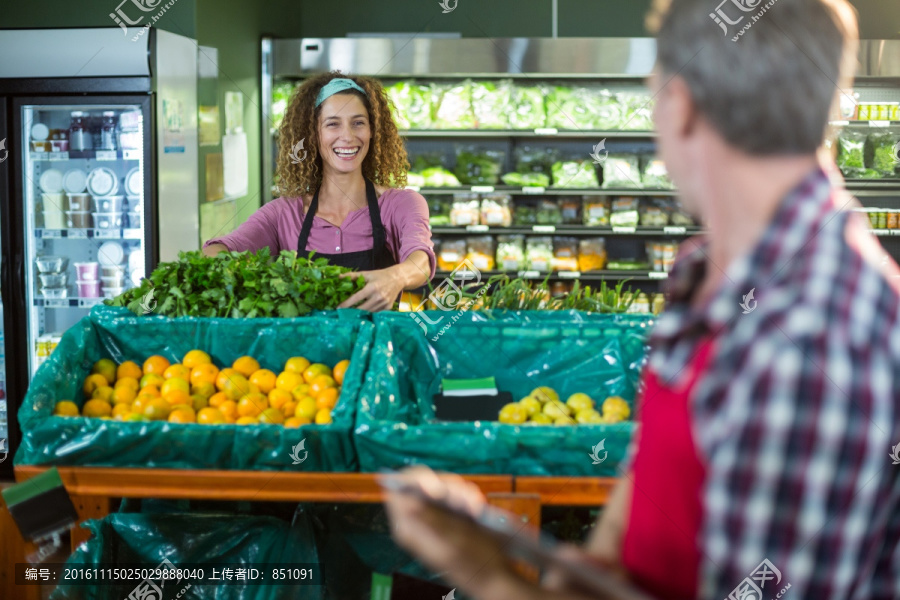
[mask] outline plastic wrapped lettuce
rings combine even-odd
[[[471,100],[473,113],[475,120],[475,126],[481,129],[509,129],[509,114],[511,106],[512,84],[509,79],[496,82],[487,81],[471,83]]]
[[[641,177],[638,158],[636,155],[609,155],[606,159],[603,165],[603,188],[641,188]]]
[[[501,178],[504,184],[512,186],[531,187],[548,187],[550,184],[550,176],[544,173],[534,172],[529,173],[511,172],[503,175]]]
[[[592,101],[590,105],[590,110],[594,116],[593,127],[599,130],[614,130],[619,129],[622,125],[625,112],[625,108],[620,102],[617,97],[608,90],[604,89],[595,92],[591,97]]]
[[[898,157],[898,150],[900,150],[900,136],[887,132],[882,133],[874,133],[869,135],[866,142],[867,149],[866,153],[866,157],[871,156],[871,162],[867,164],[867,167],[877,172],[879,177],[886,178],[890,178],[897,177],[897,170],[900,165],[900,157]]]
[[[673,185],[668,175],[664,162],[651,156],[643,158],[643,169],[641,175],[641,182],[644,188],[672,188]]]
[[[653,102],[649,94],[644,92],[621,92],[616,95],[623,112],[619,128],[626,130],[653,130],[652,116]]]
[[[547,126],[560,129],[577,130],[599,129],[599,122],[611,123],[609,105],[612,98],[608,92],[603,96],[604,90],[584,88],[571,88],[556,86],[551,92],[547,99]],[[617,124],[606,128],[617,128]]]
[[[847,130],[842,130],[838,137],[838,153],[836,159],[836,163],[844,176],[848,178],[858,178],[863,176],[863,173],[866,168],[865,159],[865,149],[866,135],[862,132]]]
[[[433,127],[437,129],[475,129],[475,119],[472,109],[472,85],[471,80],[465,80],[456,84],[446,85],[434,84],[433,88],[435,102]]]
[[[511,129],[532,129],[546,127],[546,113],[544,99],[544,90],[540,87],[522,87],[518,86],[513,89],[512,96],[512,109],[509,114],[509,123]]]
[[[457,148],[457,159],[455,173],[460,182],[469,185],[493,185],[498,183],[505,155],[504,151],[494,150],[486,150],[468,146]]]
[[[386,88],[386,92],[396,107],[398,118],[397,126],[401,129],[428,129],[432,127],[432,91],[431,86],[418,84],[412,81],[402,81]]]
[[[421,175],[423,179],[422,187],[459,187],[461,184],[455,175],[442,167],[432,167],[422,171]]]
[[[594,188],[599,186],[596,170],[593,162],[585,160],[573,160],[571,161],[563,161],[557,162],[552,165],[552,171],[553,185],[556,187],[571,188]]]

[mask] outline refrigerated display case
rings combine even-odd
[[[92,306],[135,285],[162,260],[175,260],[179,251],[199,249],[197,110],[197,50],[196,41],[151,27],[150,34],[131,41],[117,28],[0,31],[0,138],[9,154],[0,166],[0,242],[3,248],[2,293],[6,363],[8,437],[11,457],[19,439],[14,417],[32,377],[66,330],[87,315]],[[0,464],[0,473],[7,472],[10,464]]]

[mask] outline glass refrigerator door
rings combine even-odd
[[[105,297],[112,297],[139,283],[144,274],[146,243],[143,222],[144,211],[145,135],[145,115],[148,104],[139,100],[132,104],[105,103],[105,98],[94,104],[60,104],[49,98],[46,104],[23,104],[19,106],[23,160],[22,186],[25,225],[27,333],[29,344],[29,379],[54,348],[62,335]]]

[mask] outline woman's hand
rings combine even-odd
[[[340,277],[347,277],[356,278],[361,276],[367,281],[363,289],[355,293],[337,307],[346,308],[355,307],[374,312],[390,309],[402,291],[404,285],[392,268],[378,270],[354,272],[341,274]]]

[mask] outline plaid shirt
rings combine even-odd
[[[707,600],[736,599],[753,590],[761,600],[772,600],[789,584],[786,598],[826,600],[900,598],[900,465],[891,465],[892,446],[900,443],[900,295],[897,265],[889,260],[859,214],[844,210],[855,203],[847,194],[834,190],[825,174],[817,169],[784,199],[754,250],[728,267],[723,285],[703,309],[690,308],[690,296],[704,276],[707,257],[701,239],[685,241],[669,281],[669,306],[654,328],[649,365],[665,385],[675,385],[702,337],[716,336],[715,354],[690,397],[694,439],[706,463],[706,477],[701,495],[704,522],[698,537],[701,560],[698,597]]]

